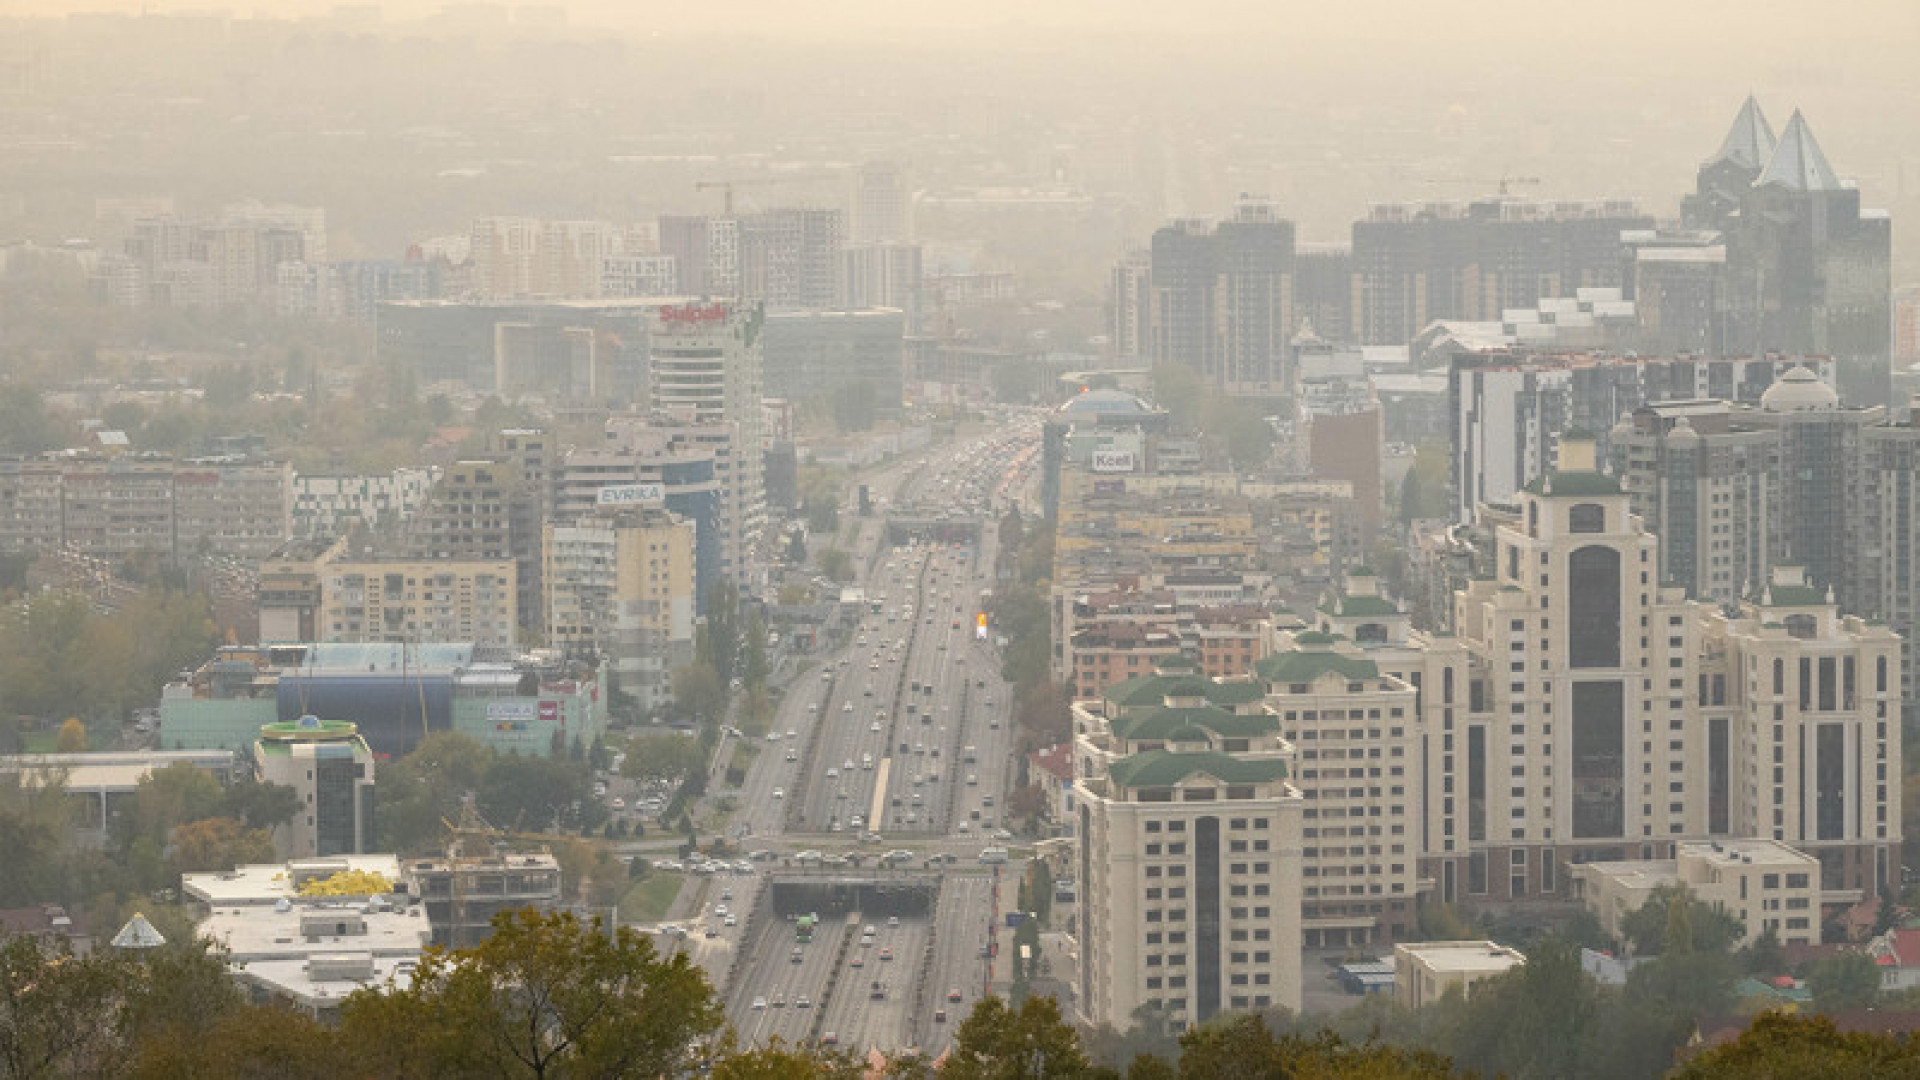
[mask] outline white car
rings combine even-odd
[[[766,997],[757,997],[753,1001],[751,1006],[754,1011],[761,1011],[766,1009],[768,1004]]]
[[[879,733],[882,729],[880,722],[876,721],[870,723],[869,732],[872,733]]]
[[[776,799],[784,799],[784,789],[776,787],[772,793],[772,797]]]

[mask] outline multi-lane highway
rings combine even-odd
[[[998,835],[1013,773],[1011,699],[994,649],[975,628],[984,592],[992,587],[997,539],[995,511],[1004,507],[1032,464],[1037,427],[1028,423],[898,464],[867,482],[880,506],[947,522],[967,513],[978,519],[978,543],[940,543],[932,536],[889,545],[884,518],[856,518],[839,540],[854,556],[868,603],[847,647],[795,675],[743,784],[731,794],[739,806],[730,823],[746,848],[772,853],[761,880],[733,888],[735,925],[687,943],[722,983],[730,1017],[744,1043],[832,1038],[849,1049],[922,1047],[936,1053],[988,986],[990,922],[999,913],[999,877],[979,860],[984,848],[1008,846]],[[811,942],[800,942],[798,915],[817,916]],[[700,921],[708,928],[719,918],[710,899]],[[1017,865],[1008,865],[1004,890],[1010,900]]]

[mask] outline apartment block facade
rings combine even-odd
[[[1166,673],[1124,683],[1102,702],[1082,702],[1074,708],[1077,830],[1082,923],[1078,974],[1081,1011],[1088,1021],[1126,1028],[1144,1008],[1160,1015],[1177,1031],[1225,1012],[1300,1006],[1300,824],[1303,799],[1290,780],[1292,749],[1256,686]]]

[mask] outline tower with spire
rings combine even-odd
[[[1696,192],[1682,200],[1682,215],[1685,225],[1694,228],[1724,230],[1736,214],[1746,193],[1760,176],[1775,151],[1778,141],[1756,98],[1749,94],[1718,150],[1701,164],[1696,179]]]
[[[1891,394],[1891,220],[1884,211],[1862,209],[1859,190],[1841,179],[1829,162],[1805,117],[1797,109],[1725,229],[1728,271],[1729,347],[1734,353],[1773,351],[1835,357],[1840,396],[1850,406],[1887,405]]]
[[[1682,199],[1683,232],[1646,246],[1689,246],[1698,249],[1679,261],[1712,273],[1710,287],[1704,290],[1717,316],[1706,319],[1708,348],[1722,355],[1758,355],[1770,352],[1834,357],[1840,396],[1851,406],[1886,405],[1891,395],[1891,220],[1884,210],[1862,209],[1859,191],[1832,167],[1805,116],[1796,109],[1778,137],[1756,99],[1748,96],[1715,153],[1700,164],[1694,192]],[[1647,311],[1661,310],[1656,297],[1647,297]]]

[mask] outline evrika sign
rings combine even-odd
[[[598,488],[596,501],[599,506],[659,506],[664,500],[664,485],[657,483],[628,484]]]
[[[1090,461],[1091,470],[1096,473],[1121,473],[1135,471],[1135,456],[1132,451],[1096,450],[1091,452]]]

